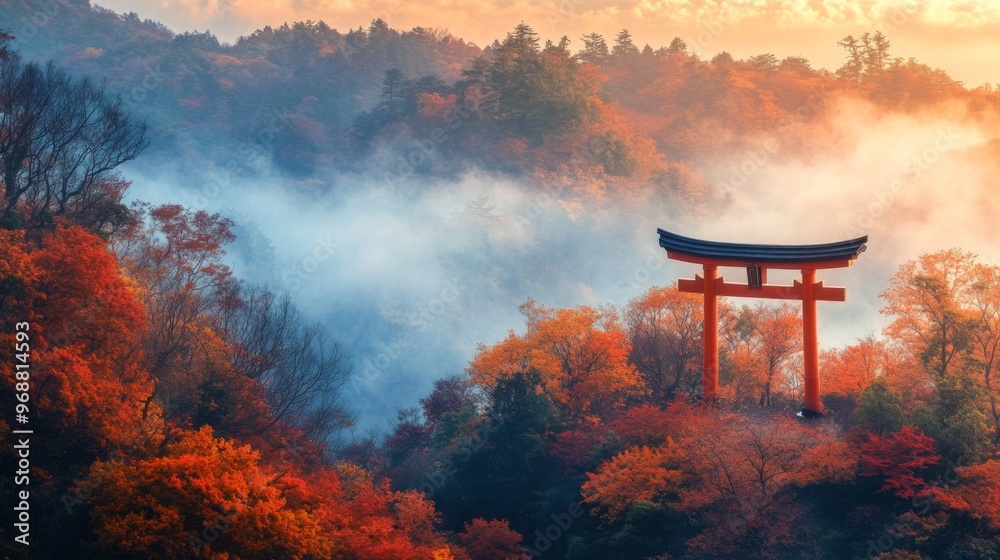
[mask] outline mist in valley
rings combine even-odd
[[[693,265],[668,261],[657,243],[656,227],[699,238],[760,243],[817,243],[869,235],[868,249],[852,268],[826,271],[819,276],[827,285],[847,286],[847,303],[820,305],[820,343],[823,348],[842,346],[882,329],[889,321],[879,313],[881,291],[900,264],[922,253],[957,247],[977,253],[983,262],[998,263],[995,238],[997,149],[987,120],[970,121],[960,107],[942,106],[921,115],[886,112],[856,99],[820,99],[808,121],[792,121],[772,133],[745,140],[738,148],[700,158],[692,164],[710,188],[692,203],[668,198],[580,200],[570,188],[523,181],[475,169],[454,180],[419,177],[386,177],[387,163],[412,155],[413,146],[398,147],[398,154],[375,160],[368,173],[348,175],[330,168],[310,178],[284,176],[269,158],[256,157],[238,174],[226,174],[226,158],[202,175],[180,179],[164,172],[150,174],[137,164],[128,169],[134,199],[157,203],[176,203],[223,214],[235,221],[237,239],[226,258],[238,277],[288,294],[312,319],[322,322],[351,355],[354,366],[348,399],[359,413],[358,433],[385,428],[397,409],[415,406],[439,377],[461,373],[479,345],[497,343],[510,329],[523,333],[524,321],[516,308],[528,298],[550,307],[622,305],[647,290],[701,272]],[[775,270],[770,280],[791,283],[796,274]],[[731,280],[741,280],[742,270],[723,270]]]

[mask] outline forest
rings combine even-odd
[[[838,42],[845,63],[831,72],[800,57],[693,55],[680,37],[659,48],[635,44],[628,31],[544,41],[524,22],[483,48],[435,28],[393,29],[383,20],[342,32],[316,20],[263,28],[230,44],[206,32],[176,33],[161,24],[75,0],[50,3],[0,1],[0,304],[0,416],[3,523],[3,558],[444,560],[769,559],[990,560],[1000,556],[1000,265],[944,237],[865,286],[877,294],[884,329],[847,333],[854,343],[822,346],[820,358],[824,415],[802,420],[801,316],[798,306],[723,300],[720,306],[720,399],[701,400],[703,300],[656,275],[619,304],[521,298],[518,322],[503,335],[468,347],[464,370],[419,372],[434,377],[431,388],[373,432],[351,431],[366,404],[350,386],[365,369],[347,342],[282,287],[239,276],[229,253],[246,242],[237,218],[185,203],[146,202],[131,197],[135,168],[168,170],[204,198],[213,184],[233,188],[267,170],[288,183],[272,187],[284,197],[349,196],[377,180],[401,197],[477,171],[556,197],[559,211],[575,216],[639,216],[643,208],[704,218],[741,198],[739,181],[706,172],[704,162],[723,153],[755,153],[779,137],[782,157],[815,162],[848,142],[834,126],[846,106],[917,119],[957,114],[985,138],[959,155],[995,172],[1000,91],[989,84],[969,88],[938,69],[894,55],[887,35],[863,30]],[[461,216],[479,227],[511,228],[486,197],[467,200]],[[520,275],[543,274],[545,266],[491,246],[488,257]],[[515,273],[498,271],[475,288],[509,294]],[[25,458],[15,443],[30,428],[30,470],[15,478]],[[30,491],[30,535],[15,522]]]

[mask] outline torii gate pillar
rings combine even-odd
[[[867,236],[847,241],[816,245],[761,245],[713,242],[688,238],[658,229],[661,247],[667,250],[668,258],[702,265],[704,277],[678,280],[678,291],[704,294],[703,355],[702,395],[706,399],[718,398],[718,297],[726,296],[800,300],[802,304],[803,338],[803,378],[805,404],[801,416],[816,416],[822,413],[818,362],[817,301],[846,301],[845,288],[827,287],[816,281],[816,269],[848,267],[866,249]],[[768,268],[779,269],[799,269],[803,279],[788,286],[766,284]],[[718,273],[718,267],[739,267],[747,270],[747,284],[727,283]]]
[[[804,411],[822,412],[822,406],[820,398],[820,390],[818,356],[818,338],[816,301],[814,290],[816,283],[816,271],[812,269],[802,269],[802,300],[804,392],[805,402]]]
[[[715,282],[717,275],[717,267],[713,265],[704,265],[705,285],[704,291],[703,348],[703,369],[702,394],[707,399],[715,399],[718,395],[718,303],[714,290]]]

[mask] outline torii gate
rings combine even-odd
[[[660,246],[666,250],[668,258],[703,265],[704,277],[696,275],[695,279],[678,279],[678,291],[704,294],[703,359],[702,393],[704,398],[715,399],[718,393],[718,313],[717,296],[802,300],[805,407],[800,414],[807,417],[820,415],[822,411],[819,388],[816,301],[846,301],[846,290],[841,287],[828,287],[816,281],[816,270],[849,267],[866,248],[867,236],[834,243],[810,245],[769,245],[714,242],[688,238],[658,228]],[[801,269],[802,281],[795,280],[792,286],[767,284],[767,269]],[[739,267],[747,270],[747,284],[725,282],[718,274],[718,267]]]

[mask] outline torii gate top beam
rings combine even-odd
[[[688,238],[658,228],[660,246],[667,250],[670,259],[700,264],[728,267],[743,267],[749,264],[758,264],[766,268],[781,269],[815,269],[838,268],[850,266],[866,248],[867,236],[833,243],[806,245],[776,245],[717,242]]]

